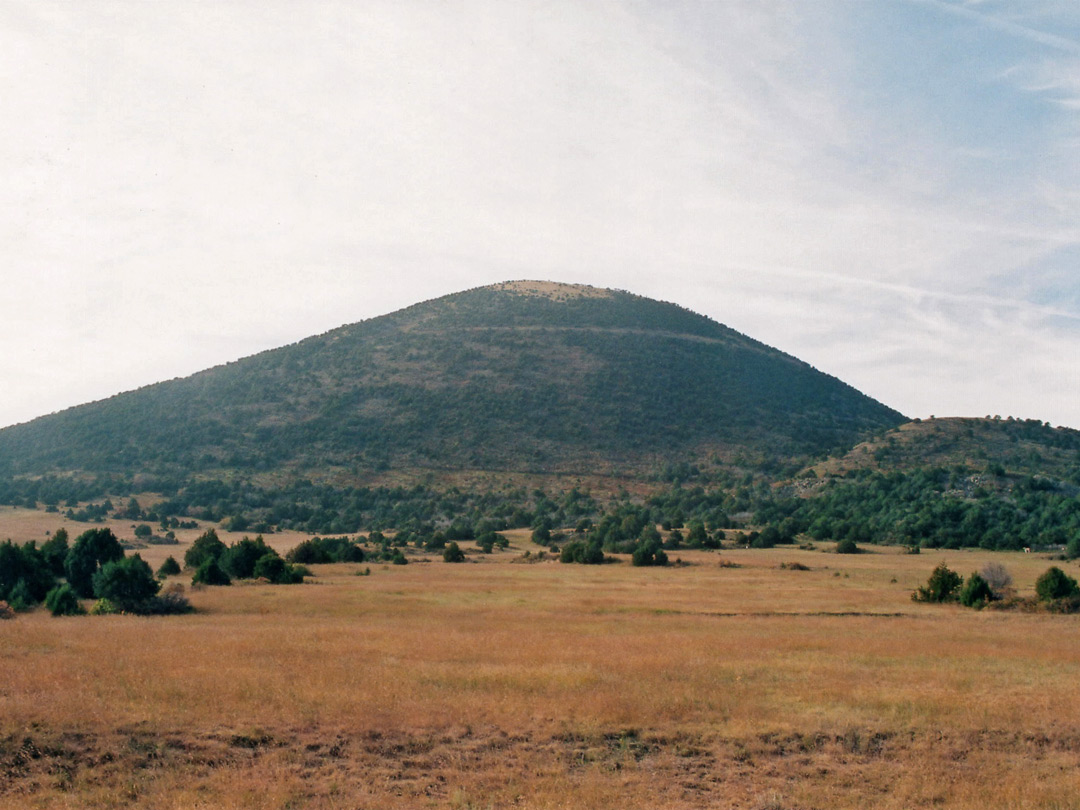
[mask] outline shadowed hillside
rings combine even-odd
[[[848,447],[870,433],[902,423],[901,415],[800,361],[683,308],[623,292],[544,282],[511,282],[443,297],[177,380],[157,384],[0,431],[0,472],[17,475],[70,470],[181,475],[229,471],[261,475],[332,470],[349,477],[389,470],[483,469],[499,471],[647,473],[670,461],[731,459],[739,454],[792,458]]]

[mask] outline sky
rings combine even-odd
[[[506,280],[543,279],[616,288],[680,304],[804,360],[911,417],[1008,415],[1080,428],[1080,4],[1067,0],[715,0],[656,2],[641,0],[363,0],[174,0],[168,3],[94,0],[0,0],[0,427],[196,371],[449,293]]]

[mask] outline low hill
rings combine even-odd
[[[907,423],[858,445],[849,452],[814,465],[792,481],[778,484],[755,504],[755,519],[760,523],[786,527],[787,534],[805,533],[815,540],[849,540],[861,543],[896,543],[921,547],[977,547],[1002,550],[1045,549],[1080,557],[1080,431],[1053,427],[1040,421],[991,418],[935,418]]]
[[[948,417],[909,422],[861,442],[846,453],[823,461],[813,466],[814,473],[819,477],[840,476],[863,470],[902,471],[931,467],[949,468],[974,473],[984,472],[1015,477],[1039,477],[1054,481],[1080,483],[1080,431],[1050,425],[1039,420],[992,417]]]
[[[904,421],[900,414],[800,361],[687,309],[623,292],[547,282],[510,282],[443,297],[177,380],[156,384],[0,431],[0,474],[21,475],[77,471],[112,474],[289,476],[319,474],[355,480],[390,470],[414,473],[446,469],[647,475],[665,463],[750,458],[803,458],[843,448]]]

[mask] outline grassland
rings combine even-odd
[[[36,807],[79,808],[510,808],[1066,808],[1080,795],[1080,623],[1076,617],[914,604],[908,595],[942,559],[966,575],[988,560],[1004,562],[1024,594],[1050,562],[1035,555],[951,551],[904,555],[887,548],[854,557],[792,548],[679,553],[685,566],[640,570],[624,563],[594,567],[522,561],[526,539],[514,536],[512,549],[456,565],[416,558],[407,566],[326,566],[305,586],[242,585],[188,592],[198,613],[177,617],[105,616],[55,619],[39,611],[0,625],[0,809]],[[32,514],[0,513],[0,537],[31,530]],[[182,546],[148,549],[146,555],[182,554]],[[282,549],[297,538],[268,537]],[[807,571],[779,567],[793,561]]]

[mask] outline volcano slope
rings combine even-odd
[[[546,282],[509,282],[439,298],[177,380],[159,383],[0,431],[0,474],[23,475],[76,471],[125,475],[329,475],[362,477],[386,469],[412,474],[441,470],[464,470],[646,474],[669,462],[807,457],[850,446],[873,432],[901,424],[903,416],[811,366],[685,308],[618,291]]]

